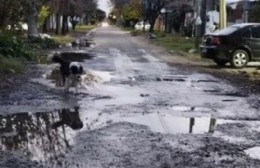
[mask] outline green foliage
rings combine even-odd
[[[141,16],[140,11],[137,10],[135,6],[131,5],[126,5],[123,9],[123,16],[125,20],[136,20]]]
[[[0,35],[0,54],[7,58],[17,58],[21,59],[32,60],[31,52],[29,48],[24,44],[23,40],[16,38],[18,37],[5,35]]]
[[[2,72],[9,68],[4,68],[7,67],[12,67],[12,65],[17,65],[18,69],[20,67],[18,61],[21,65],[23,61],[32,61],[40,63],[42,63],[46,62],[46,56],[43,51],[43,49],[50,49],[59,47],[59,43],[52,39],[45,38],[43,39],[39,38],[35,38],[30,40],[26,39],[8,35],[0,35],[0,54],[2,58],[1,66],[3,68],[1,72]],[[11,63],[13,62],[14,64]],[[10,68],[13,69],[15,68]]]
[[[50,14],[50,7],[48,6],[43,5],[40,10],[39,14],[39,18],[38,22],[39,26],[42,26],[44,23],[46,19]]]
[[[15,28],[18,23],[23,21],[24,17],[23,16],[23,9],[21,8],[22,2],[22,0],[3,0],[1,1],[0,2],[0,28],[3,30],[5,30],[8,26],[10,30],[11,29]]]
[[[163,33],[156,33],[157,39],[156,37],[155,41],[157,44],[162,46],[170,50],[181,51],[182,51],[186,52],[195,47],[194,46],[195,42],[193,38],[188,38],[179,36],[175,36]]]
[[[256,4],[251,11],[250,10],[249,17],[251,22],[260,22],[260,2],[257,2]]]
[[[91,30],[97,27],[97,25],[77,25],[75,31],[78,32],[86,32]]]
[[[22,62],[17,59],[13,58],[7,58],[0,54],[0,73],[2,74],[15,73],[19,73],[23,71],[24,70],[24,66]]]
[[[96,12],[96,17],[99,22],[103,21],[106,17],[106,13],[103,11],[99,9],[97,9]]]
[[[64,45],[68,43],[70,43],[75,40],[75,38],[71,36],[67,35],[66,36],[62,35],[53,35],[52,38],[53,39],[58,43],[62,45]]]
[[[58,48],[60,44],[61,43],[59,43],[53,39],[47,38],[43,38],[37,37],[39,38],[34,38],[29,41],[28,42],[28,46],[29,44],[30,48],[39,49],[51,49]]]

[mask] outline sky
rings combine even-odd
[[[105,11],[107,15],[109,15],[107,14],[111,11],[110,10],[112,7],[110,3],[110,0],[98,0],[98,7],[104,11]]]
[[[241,0],[226,0],[226,3],[234,3],[239,1],[243,1]],[[254,0],[247,0],[250,1],[256,1]]]

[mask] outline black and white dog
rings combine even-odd
[[[76,90],[77,93],[78,91],[78,87],[81,81],[81,76],[83,73],[83,69],[82,64],[81,66],[79,62],[73,62],[67,61],[63,59],[62,58],[60,54],[56,53],[55,53],[52,58],[52,61],[56,63],[59,63],[60,65],[61,82],[61,86],[64,86],[65,91],[69,91],[69,87],[71,86],[75,86]]]

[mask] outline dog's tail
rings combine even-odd
[[[60,54],[56,53],[55,53],[52,58],[52,61],[56,63],[60,63],[61,64],[65,62],[64,58],[63,60]]]

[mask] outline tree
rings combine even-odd
[[[95,17],[97,10],[97,2],[95,1],[89,0],[85,0],[85,5],[86,3],[85,7],[86,6],[84,10],[85,20],[85,24],[89,24],[94,17]]]
[[[252,9],[249,14],[250,18],[249,16],[251,22],[260,22],[260,1],[258,1]]]
[[[81,18],[85,15],[88,21],[88,17],[91,16],[95,16],[96,9],[97,7],[96,0],[54,0],[50,3],[51,9],[51,10],[55,15],[56,13],[56,34],[59,34],[60,26],[60,19],[62,15],[62,19],[61,32],[62,34],[66,34],[68,31],[68,20],[70,19],[73,29],[75,28],[76,24],[78,24],[80,18]]]
[[[101,22],[103,20],[106,18],[106,14],[105,11],[98,9],[96,11],[96,15],[97,21]]]
[[[141,16],[141,1],[139,0],[131,0],[130,2],[123,7],[122,15],[124,20],[126,21],[127,25],[129,25],[129,22],[137,22],[138,20]]]
[[[3,30],[7,28],[7,27],[11,29],[15,29],[15,27],[19,26],[19,24],[23,19],[23,12],[21,6],[22,5],[21,2],[23,1],[19,0],[14,1],[12,0],[0,0],[0,29]]]
[[[24,11],[24,15],[28,25],[28,37],[29,39],[33,39],[39,37],[38,23],[39,15],[40,10],[43,5],[49,1],[50,0],[26,0],[22,1],[22,7]]]
[[[113,14],[113,19],[112,17],[113,22],[117,20],[116,19],[122,18],[121,17],[123,14],[123,10],[124,6],[128,4],[130,1],[131,0],[110,0],[113,6],[113,8],[111,14],[112,16]]]
[[[44,28],[44,24],[46,27],[46,20],[50,14],[49,7],[50,6],[44,5],[43,5],[40,10],[39,15],[39,19],[38,24],[41,28],[42,26],[42,30],[45,31]]]

